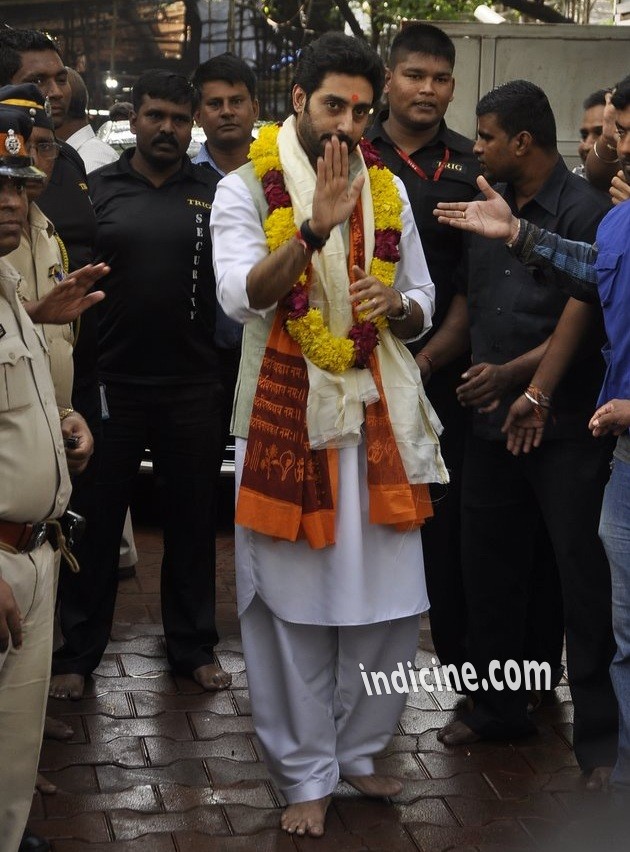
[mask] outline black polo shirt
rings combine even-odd
[[[412,153],[409,157],[423,169],[429,180],[424,180],[397,154],[393,143],[382,126],[388,117],[388,111],[383,111],[375,120],[366,135],[373,142],[386,166],[401,179],[406,188],[433,282],[436,288],[436,300],[432,333],[436,331],[445,316],[456,289],[455,271],[461,259],[463,240],[462,232],[438,223],[432,212],[439,201],[469,201],[479,193],[475,180],[480,173],[477,160],[472,152],[474,142],[448,128],[443,119],[436,135],[428,144]],[[438,182],[431,179],[443,158],[446,147],[449,152],[449,158]],[[430,334],[422,339],[421,346],[429,339]]]
[[[556,274],[553,269],[538,269],[524,265],[500,242],[475,235],[466,235],[466,273],[473,363],[503,364],[529,351],[544,342],[554,329],[568,298],[553,282]],[[610,207],[608,200],[581,178],[569,172],[559,157],[555,168],[537,195],[518,211],[512,186],[500,183],[493,188],[506,199],[514,213],[541,227],[568,239],[593,243],[599,222]],[[584,437],[588,434],[587,423],[594,410],[604,373],[604,364],[599,350],[604,339],[603,330],[594,335],[567,373],[554,395],[554,423],[550,423],[545,437]],[[500,431],[510,404],[525,388],[521,387],[508,394],[497,411],[488,415],[475,414],[473,420],[475,433],[481,438],[506,440]]]
[[[96,232],[96,220],[88,192],[87,178],[83,161],[78,153],[66,143],[62,141],[60,155],[56,161],[51,178],[45,190],[37,200],[37,204],[54,225],[68,252],[69,270],[73,271],[93,261]],[[85,388],[95,384],[97,380],[97,337],[98,319],[95,309],[85,312],[75,326],[76,340],[73,354],[75,370],[73,392],[74,397]],[[78,396],[74,403],[81,409],[82,404]]]
[[[194,165],[185,157],[180,170],[158,188],[132,168],[130,161],[135,149],[124,151],[117,162],[100,168],[89,175],[89,186],[98,225],[96,242],[98,257],[110,263],[112,271],[101,284],[108,297],[99,305],[99,369],[103,380],[148,384],[168,384],[217,381],[219,374],[213,337],[215,320],[215,288],[212,267],[209,216],[218,176],[213,172]]]

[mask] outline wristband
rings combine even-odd
[[[309,219],[305,219],[300,227],[299,232],[301,240],[305,242],[311,251],[321,251],[325,245],[330,235],[324,238],[317,236],[310,227],[309,223]]]

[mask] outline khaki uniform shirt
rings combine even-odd
[[[18,286],[19,297],[26,301],[36,300],[46,295],[64,275],[64,267],[59,244],[54,235],[54,227],[36,204],[32,203],[29,205],[28,234],[23,233],[18,248],[6,256],[6,260],[18,271],[22,279]],[[74,374],[72,353],[73,353],[74,334],[72,324],[63,325],[40,325],[48,350],[49,365],[53,380],[58,407],[72,407],[71,399]]]
[[[17,294],[19,275],[3,257],[0,261],[0,519],[16,522],[34,522],[61,516],[68,502],[71,489],[56,399],[48,367],[45,345],[20,303]]]

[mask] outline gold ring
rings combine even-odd
[[[465,220],[466,218],[466,211],[462,211],[462,219]]]

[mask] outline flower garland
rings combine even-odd
[[[334,336],[327,327],[321,311],[309,305],[309,290],[312,268],[310,263],[285,299],[288,314],[285,326],[292,339],[298,343],[304,356],[321,369],[334,373],[342,373],[353,367],[364,368],[379,340],[379,327],[387,326],[386,318],[380,317],[375,321],[364,320],[366,311],[358,311],[356,320],[344,338]],[[374,146],[363,138],[360,145],[368,172],[373,202],[375,229],[375,249],[369,272],[387,286],[393,286],[397,262],[400,258],[398,248],[402,227],[402,204],[391,173],[383,164]],[[284,182],[277,141],[280,126],[275,124],[262,127],[256,140],[252,143],[249,155],[257,177],[261,182],[268,205],[268,216],[264,223],[264,229],[270,253],[295,236],[295,226],[291,201]]]

